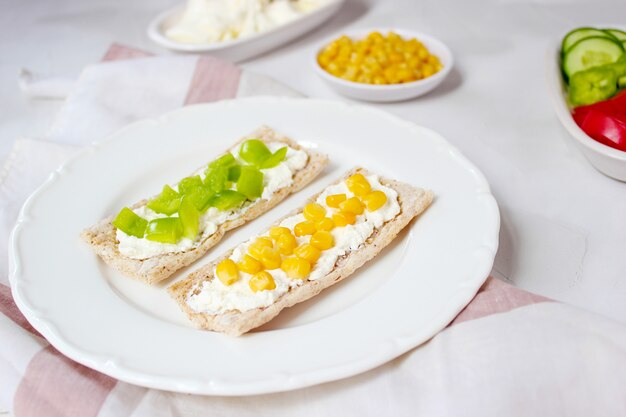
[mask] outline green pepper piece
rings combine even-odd
[[[178,242],[182,234],[183,229],[181,221],[178,217],[169,217],[165,218],[160,218],[152,220],[148,223],[145,238],[152,241],[163,243],[169,243],[174,244]]]
[[[206,171],[206,176],[204,182],[205,186],[213,193],[219,192],[226,188],[226,182],[228,181],[229,167],[219,166],[221,167],[208,168]]]
[[[617,90],[617,76],[614,70],[609,66],[602,66],[598,67],[593,67],[587,70],[577,72],[570,77],[569,98],[571,104],[575,106],[592,104],[610,98]]]
[[[228,175],[228,181],[235,182],[238,180],[241,172],[241,166],[239,165],[234,165],[230,167],[229,166]]]
[[[183,195],[188,194],[192,190],[203,185],[202,179],[199,175],[195,175],[197,176],[183,178],[178,184],[178,192]]]
[[[198,234],[199,230],[199,221],[200,213],[196,208],[193,202],[186,196],[182,201],[178,212],[180,221],[182,226],[182,235],[187,238],[194,240]]]
[[[147,207],[154,211],[158,213],[169,215],[175,213],[180,205],[181,197],[176,191],[172,189],[169,185],[165,185],[161,193],[153,199],[147,203]]]
[[[128,208],[124,207],[112,222],[112,225],[128,235],[143,238],[148,222]]]
[[[267,147],[265,143],[260,140],[256,139],[251,139],[244,142],[241,146],[239,152],[240,157],[245,161],[251,164],[256,166],[260,166],[266,159],[272,155],[270,151]]]
[[[210,190],[205,186],[197,187],[188,192],[185,196],[185,199],[188,199],[200,213],[204,213],[208,209],[209,205],[209,201],[215,193]]]
[[[224,211],[230,210],[235,208],[239,206],[247,199],[245,195],[237,191],[231,190],[224,190],[217,194],[212,197],[209,203],[210,206],[215,207],[219,210]]]
[[[237,190],[245,195],[251,200],[261,196],[263,191],[263,180],[264,176],[262,172],[257,169],[250,166],[243,166],[241,170],[240,176],[237,182]]]
[[[617,83],[619,88],[626,88],[626,75],[623,75],[619,77]]]
[[[262,169],[266,169],[275,167],[281,163],[285,158],[288,150],[287,146],[279,149],[266,159],[262,163],[260,167]]]
[[[208,166],[209,169],[217,167],[228,167],[233,165],[236,164],[236,160],[234,156],[230,153],[227,153],[222,156],[211,162]]]

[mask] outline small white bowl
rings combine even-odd
[[[258,34],[237,39],[207,44],[197,44],[177,42],[165,36],[166,30],[179,20],[184,9],[184,5],[177,6],[158,15],[148,26],[147,33],[150,39],[159,45],[177,52],[206,53],[234,62],[241,61],[263,53],[282,45],[315,28],[323,23],[335,14],[340,8],[345,0],[328,0],[326,4],[294,20],[272,29]]]
[[[372,32],[377,31],[383,34],[393,31],[404,38],[415,38],[424,44],[430,52],[439,58],[443,66],[441,70],[429,77],[409,83],[384,85],[375,85],[353,82],[334,76],[323,69],[317,61],[317,57],[324,47],[337,38],[340,34],[328,38],[316,49],[312,59],[315,72],[336,91],[342,95],[359,100],[378,102],[389,102],[405,100],[423,95],[434,89],[447,77],[453,66],[453,57],[448,47],[441,41],[429,35],[418,32],[400,29],[372,28],[374,29],[362,29],[344,33],[347,36],[353,39],[362,39]]]
[[[547,77],[551,97],[556,114],[561,123],[574,139],[578,147],[589,162],[600,172],[612,178],[622,181],[626,181],[626,153],[603,144],[593,139],[584,132],[576,123],[572,116],[566,100],[567,93],[561,70],[561,41],[559,40],[549,48],[546,59]]]

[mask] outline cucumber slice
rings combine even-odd
[[[591,37],[602,37],[611,39],[616,40],[616,37],[611,33],[607,31],[597,29],[588,27],[584,27],[575,29],[566,34],[563,40],[562,45],[562,52],[563,54],[567,53],[572,46],[576,43],[583,39]]]
[[[563,59],[563,70],[568,78],[577,72],[594,67],[613,63],[619,59],[624,53],[624,49],[621,43],[617,41],[603,37],[589,37],[581,40],[574,44],[565,55]]]
[[[624,42],[626,41],[626,32],[622,30],[616,29],[602,29],[606,32],[612,35],[623,43]]]

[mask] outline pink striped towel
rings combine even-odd
[[[190,415],[279,416],[340,414],[348,416],[385,415],[404,416],[517,415],[626,416],[626,332],[623,326],[601,317],[518,289],[500,280],[489,278],[472,301],[450,325],[427,343],[383,366],[352,378],[286,393],[240,398],[190,396],[147,389],[118,381],[76,363],[60,354],[30,326],[14,304],[6,278],[7,270],[0,271],[0,412],[19,417],[42,416],[151,416]],[[105,56],[105,62],[86,69],[56,120],[46,141],[18,140],[0,175],[2,233],[5,241],[22,202],[56,165],[77,148],[68,144],[80,145],[97,138],[89,137],[94,130],[106,135],[133,120],[158,114],[186,104],[257,94],[298,95],[279,83],[210,57],[153,57],[143,52],[114,44]]]

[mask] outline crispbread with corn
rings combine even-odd
[[[432,191],[414,187],[408,184],[380,177],[379,181],[383,185],[397,191],[400,211],[395,217],[376,229],[358,249],[349,252],[338,258],[332,270],[324,276],[315,280],[307,280],[301,286],[292,287],[285,293],[281,295],[269,306],[256,308],[246,311],[232,310],[219,314],[200,313],[193,310],[188,303],[189,296],[198,290],[203,282],[217,279],[214,272],[218,264],[232,255],[234,248],[219,258],[197,270],[184,279],[170,286],[168,290],[172,296],[179,304],[190,320],[199,328],[221,332],[234,336],[238,336],[266,323],[279,314],[281,310],[311,298],[325,289],[349,276],[356,270],[379,253],[384,247],[388,245],[409,222],[425,210],[431,203],[434,197]],[[365,169],[355,168],[333,184],[337,184],[357,173],[370,175]],[[281,224],[282,220],[303,212],[301,207],[274,223],[274,227]],[[315,202],[320,193],[308,199],[309,203]]]

